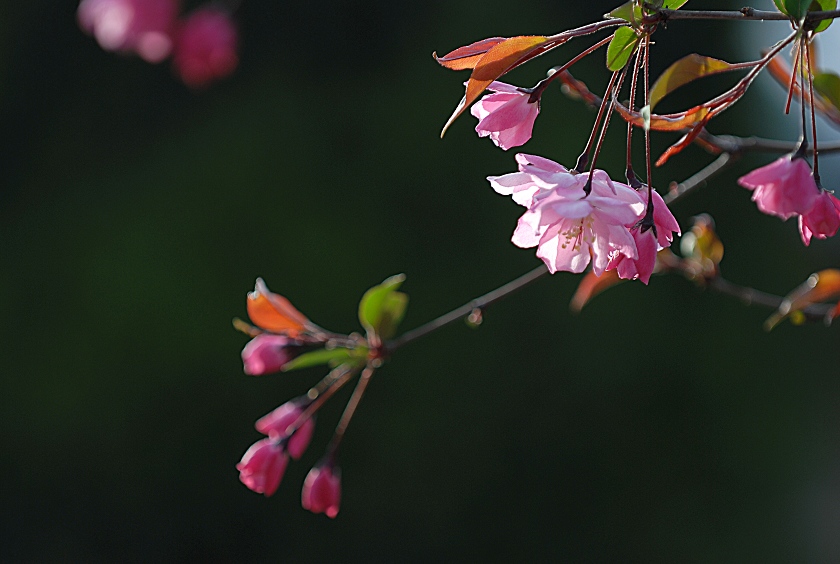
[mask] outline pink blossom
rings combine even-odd
[[[279,440],[287,436],[287,431],[290,426],[296,423],[305,410],[305,403],[296,400],[292,400],[285,403],[261,418],[256,422],[255,427],[258,431],[266,435],[273,440]],[[293,459],[298,460],[306,450],[312,438],[315,426],[314,417],[308,417],[288,439],[287,450]]]
[[[531,169],[524,165],[529,172],[515,178],[491,177],[491,184],[499,190],[498,185],[511,194],[531,194],[531,201],[525,214],[520,218],[512,239],[513,243],[522,248],[538,247],[537,256],[543,260],[552,273],[561,270],[579,273],[592,261],[594,271],[598,276],[607,268],[611,258],[617,253],[633,259],[639,258],[635,243],[626,225],[632,225],[644,210],[644,201],[632,188],[620,183],[614,183],[604,171],[596,170],[592,176],[591,193],[587,196],[584,189],[590,173],[572,174],[556,163],[542,159],[538,167]],[[523,184],[516,185],[516,178]],[[523,156],[530,162],[531,156]],[[520,203],[527,203],[526,197]]]
[[[288,462],[288,456],[283,447],[272,439],[268,438],[254,443],[246,452],[241,461],[235,466],[240,473],[240,481],[254,492],[265,494],[267,498],[275,493],[281,481]]]
[[[173,60],[174,69],[186,85],[193,87],[203,87],[212,82],[230,75],[238,65],[238,32],[228,13],[218,8],[206,7],[192,12],[181,25],[178,33]]]
[[[575,182],[575,176],[560,164],[539,156],[519,153],[515,157],[519,167],[519,172],[511,173],[500,176],[491,176],[487,178],[494,190],[501,195],[509,195],[518,204],[527,208],[533,204],[535,195],[543,191],[547,192],[561,184]]]
[[[763,213],[787,219],[797,214],[804,214],[810,210],[820,192],[811,172],[810,166],[805,159],[794,156],[782,157],[767,165],[752,171],[738,180],[739,184],[747,189],[754,190],[752,198]]]
[[[813,207],[806,213],[799,216],[799,228],[802,240],[805,245],[809,245],[812,237],[823,239],[835,235],[840,227],[840,200],[824,190],[815,200]]]
[[[494,94],[485,95],[471,107],[471,114],[480,120],[475,129],[480,137],[485,137],[489,136],[496,145],[505,150],[522,145],[530,139],[535,121],[540,109],[538,100],[531,102],[529,93],[522,92],[516,87],[505,83],[494,81],[488,87]]]
[[[304,481],[301,499],[303,508],[317,514],[324,513],[331,518],[335,518],[339,511],[341,492],[340,470],[330,464],[321,464],[311,469]]]
[[[301,350],[298,342],[281,335],[262,334],[255,337],[246,344],[241,354],[244,366],[244,372],[249,375],[258,376],[277,372],[287,363],[296,357]]]
[[[148,62],[157,63],[168,57],[172,49],[172,31],[179,9],[179,0],[82,0],[77,11],[77,15],[80,26],[87,32],[93,35],[102,48],[109,51],[132,51]]]
[[[654,206],[654,224],[656,232],[654,236],[654,229],[649,229],[643,232],[638,223],[645,216],[644,211],[633,225],[628,225],[636,245],[638,257],[633,259],[621,254],[616,254],[611,260],[607,270],[616,269],[621,279],[638,279],[647,285],[655,266],[657,251],[669,247],[676,232],[677,236],[681,233],[679,225],[660,195],[652,190]],[[642,186],[640,192],[646,207],[647,203],[647,188]]]

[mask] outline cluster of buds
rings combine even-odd
[[[333,369],[304,395],[286,402],[256,421],[255,429],[264,436],[250,447],[236,466],[242,483],[255,492],[270,496],[276,493],[290,459],[297,460],[303,456],[313,436],[316,416],[320,408],[337,391],[358,375],[358,382],[323,457],[310,471],[304,482],[301,499],[304,509],[335,518],[339,512],[341,493],[341,473],[338,464],[338,450],[348,425],[375,370],[380,366],[388,348],[385,340],[392,336],[404,314],[408,297],[397,290],[405,277],[395,276],[367,291],[359,304],[359,318],[366,330],[366,336],[356,333],[345,335],[330,332],[314,324],[285,298],[270,291],[261,279],[257,280],[254,291],[247,295],[247,311],[253,325],[237,319],[233,324],[252,338],[241,351],[245,374],[259,376],[325,364]]]
[[[238,32],[229,12],[219,5],[207,4],[180,18],[180,0],[82,0],[77,11],[78,22],[82,29],[95,37],[100,46],[105,50],[136,55],[149,63],[160,63],[171,56],[174,71],[184,83],[191,87],[200,88],[231,74],[238,65]]]

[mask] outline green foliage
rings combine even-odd
[[[376,336],[380,339],[387,339],[393,336],[405,313],[408,302],[408,295],[396,291],[405,280],[405,274],[399,274],[386,279],[382,284],[375,286],[367,291],[362,298],[359,305],[359,320],[368,333],[369,340]]]
[[[621,27],[616,32],[607,49],[607,68],[611,71],[616,71],[620,70],[625,66],[636,49],[640,40],[639,37],[633,29],[629,27]]]
[[[840,76],[834,73],[817,73],[814,77],[814,89],[836,108],[840,111]]]
[[[331,368],[352,360],[363,360],[367,353],[368,348],[349,349],[344,347],[332,349],[322,349],[303,354],[297,357],[284,365],[281,369],[285,372],[326,364],[330,366]]]
[[[809,8],[809,11],[827,11],[837,9],[837,0],[813,0]],[[826,19],[821,22],[815,27],[814,32],[817,33],[825,30],[833,23],[833,19]]]

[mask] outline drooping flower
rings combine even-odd
[[[331,518],[335,518],[339,512],[341,493],[341,486],[340,469],[330,463],[321,463],[310,470],[304,481],[301,499],[303,508],[317,514],[322,512]]]
[[[812,208],[820,191],[811,172],[811,168],[805,159],[794,155],[789,155],[780,158],[739,178],[738,183],[742,186],[753,191],[752,199],[763,213],[787,219],[797,214],[805,214]]]
[[[816,199],[811,209],[799,216],[799,230],[803,243],[808,247],[812,237],[823,239],[835,235],[840,227],[840,201],[828,192],[822,191]]]
[[[643,232],[639,222],[644,217],[645,211],[640,215],[635,223],[628,226],[635,242],[639,257],[633,259],[621,254],[616,254],[610,262],[607,270],[616,269],[620,278],[633,280],[638,279],[647,285],[655,266],[657,252],[670,246],[675,232],[678,236],[681,231],[678,223],[662,198],[654,189],[653,192],[654,212],[653,217],[655,229],[648,229]],[[647,187],[642,187],[639,192],[646,206],[648,198]]]
[[[584,192],[590,173],[572,174],[556,163],[544,159],[538,170],[516,177],[524,183],[517,186],[514,180],[502,182],[495,176],[490,182],[495,186],[502,186],[512,194],[531,192],[531,202],[525,214],[520,218],[512,239],[513,243],[522,248],[538,247],[537,256],[543,260],[552,273],[560,270],[580,273],[592,262],[594,271],[598,276],[607,268],[611,258],[618,254],[634,259],[638,258],[636,245],[626,225],[634,223],[644,210],[644,202],[634,189],[620,183],[614,183],[603,170],[593,172],[590,195]]]
[[[484,96],[471,107],[471,114],[480,120],[475,129],[480,137],[489,137],[498,146],[504,150],[524,144],[530,139],[536,117],[539,113],[539,100],[530,101],[530,93],[524,92],[515,86],[500,82],[494,81],[488,87],[493,93]]]
[[[249,375],[258,376],[277,372],[287,363],[296,357],[301,350],[300,343],[285,336],[268,334],[260,334],[247,343],[241,354],[244,366],[244,372]]]
[[[305,410],[305,403],[298,400],[290,400],[258,420],[254,426],[257,430],[274,440],[279,440],[286,436],[290,426],[296,423]],[[311,441],[315,427],[314,416],[309,416],[287,440],[287,451],[293,459],[298,460],[303,454]]]
[[[94,36],[102,48],[109,51],[134,52],[148,62],[157,63],[168,57],[172,49],[172,33],[179,9],[179,0],[82,0],[77,11],[78,21],[83,30]]]
[[[220,8],[206,7],[193,11],[180,26],[177,37],[173,59],[173,65],[176,72],[186,85],[198,88],[203,87],[214,81],[230,75],[238,65],[238,32],[228,13]]]
[[[267,498],[275,493],[281,481],[288,462],[288,455],[283,446],[269,437],[256,442],[248,449],[236,467],[240,474],[240,481],[254,492],[264,494]]]

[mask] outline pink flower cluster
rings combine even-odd
[[[179,21],[180,0],[81,0],[77,13],[80,28],[95,37],[102,49],[124,53],[134,53],[149,63],[159,63],[172,55],[174,72],[190,87],[201,87],[232,74],[238,63],[238,32],[228,13],[219,7],[209,5],[195,10]]]
[[[512,196],[513,200],[528,209],[520,219],[512,238],[513,243],[522,248],[537,247],[537,256],[543,260],[551,272],[564,271],[580,273],[591,263],[593,272],[599,276],[606,270],[615,269],[621,278],[641,280],[647,284],[654,268],[657,251],[670,245],[674,233],[680,234],[679,225],[659,195],[654,191],[654,227],[646,229],[639,224],[647,212],[647,189],[637,191],[625,184],[613,181],[603,170],[594,170],[590,182],[590,173],[575,173],[548,159],[532,155],[518,154],[519,172],[487,178],[497,193]],[[590,193],[585,191],[589,183]]]
[[[240,474],[240,481],[254,492],[270,496],[276,492],[281,482],[290,458],[297,460],[303,455],[312,438],[315,425],[314,416],[306,411],[311,402],[304,397],[285,403],[256,422],[255,428],[268,437],[256,442],[248,449],[236,467]],[[302,491],[302,506],[314,513],[324,513],[331,518],[335,518],[339,511],[341,494],[340,471],[330,456],[310,470],[305,480]]]
[[[816,181],[809,165],[805,159],[796,155],[790,155],[778,159],[772,163],[752,171],[738,180],[740,185],[753,191],[752,199],[763,213],[777,216],[784,220],[798,215],[799,230],[803,242],[807,247],[813,237],[823,239],[835,235],[840,227],[840,201],[830,193],[824,190]]]
[[[524,144],[530,139],[535,121],[540,111],[539,100],[531,101],[530,94],[517,87],[505,83],[494,81],[487,88],[494,93],[485,96],[471,107],[471,114],[480,120],[475,129],[480,137],[489,137],[498,146],[504,150]]]

